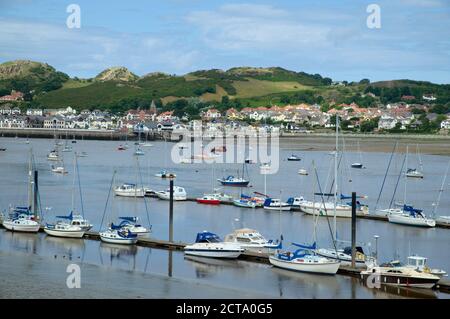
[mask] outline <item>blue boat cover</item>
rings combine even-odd
[[[422,214],[421,214],[423,210],[419,209],[416,209],[412,206],[404,204],[403,209],[405,212],[409,212],[411,216],[416,216],[414,215],[418,214],[422,216]]]
[[[271,198],[267,198],[266,200],[265,198],[264,205],[265,206],[270,206],[270,205],[272,201],[272,199]]]
[[[119,219],[121,219],[125,221],[133,222],[137,222],[137,217],[130,217],[122,216],[124,217],[119,217]]]
[[[291,244],[293,245],[300,248],[305,249],[315,250],[316,248],[316,242],[312,243],[314,244],[307,246],[309,245],[305,245],[294,243]]]
[[[204,231],[205,232],[198,233],[196,239],[196,243],[215,242],[219,242],[221,241],[220,237],[215,234],[210,232]]]
[[[73,211],[71,211],[71,213],[67,216],[56,216],[56,218],[64,219],[73,220]]]

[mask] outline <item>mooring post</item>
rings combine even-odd
[[[171,177],[170,182],[170,188],[169,209],[169,242],[173,243],[173,199],[174,201],[173,194],[173,180]]]
[[[352,212],[351,231],[351,236],[352,254],[352,258],[351,267],[355,269],[356,263],[355,264],[356,258],[356,192],[352,192]]]

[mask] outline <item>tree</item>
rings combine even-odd
[[[359,84],[369,85],[370,84],[370,80],[366,78],[365,78],[361,80],[360,80]]]

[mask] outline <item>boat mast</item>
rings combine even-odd
[[[33,182],[32,162],[32,148],[30,148],[30,154],[28,172],[29,177],[28,186],[28,207],[31,209],[33,201],[32,203]]]
[[[449,171],[450,166],[450,162],[449,160],[446,170],[446,172],[443,179],[441,186],[436,204],[434,207],[433,212],[433,218],[435,218],[436,214],[436,212],[438,208],[440,202],[441,196],[444,190],[445,185],[447,176]]]
[[[74,171],[72,190],[72,196],[71,200],[72,200],[71,205],[71,209],[72,213],[74,211],[75,191],[75,183],[76,173],[75,175],[76,169],[76,158],[77,154],[78,153],[74,152],[74,159],[73,166],[74,164],[73,173]]]
[[[407,179],[408,163],[408,159],[409,145],[407,145],[406,149],[405,166],[405,175],[404,180],[405,178],[404,193],[404,205],[406,205],[406,201],[407,187]]]
[[[334,241],[338,240],[337,239],[336,231],[337,227],[336,213],[337,203],[337,194],[338,190],[337,175],[337,170],[338,150],[338,142],[339,122],[339,117],[337,113],[336,115],[336,138],[335,153],[334,155],[335,159],[334,164],[334,179],[335,183],[334,186],[334,215],[333,219],[334,225]]]

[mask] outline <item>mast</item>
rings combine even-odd
[[[33,200],[32,196],[33,188],[33,183],[32,164],[32,148],[30,148],[30,155],[28,171],[28,175],[29,179],[28,184],[28,207],[31,208],[32,206]]]
[[[444,190],[445,185],[447,176],[449,171],[450,166],[450,162],[449,160],[446,170],[446,172],[443,179],[441,186],[436,204],[434,207],[433,212],[433,218],[435,218],[436,214],[436,212],[438,208],[440,202],[441,196]]]
[[[408,159],[409,145],[407,145],[406,149],[405,166],[405,175],[404,180],[405,178],[404,193],[404,205],[406,205],[406,201],[407,187],[407,179],[408,163]]]
[[[77,154],[76,152],[74,153],[73,172],[74,172],[72,189],[71,208],[72,212],[73,212],[75,208],[74,209],[75,191],[75,183],[76,173],[75,175],[76,169],[76,158]]]
[[[334,179],[335,183],[334,186],[334,215],[333,219],[334,225],[334,241],[338,240],[337,239],[336,231],[337,227],[336,213],[337,203],[337,194],[338,190],[337,171],[338,150],[338,142],[339,122],[339,117],[336,113],[336,138],[335,153],[334,155],[335,159],[334,164]]]

